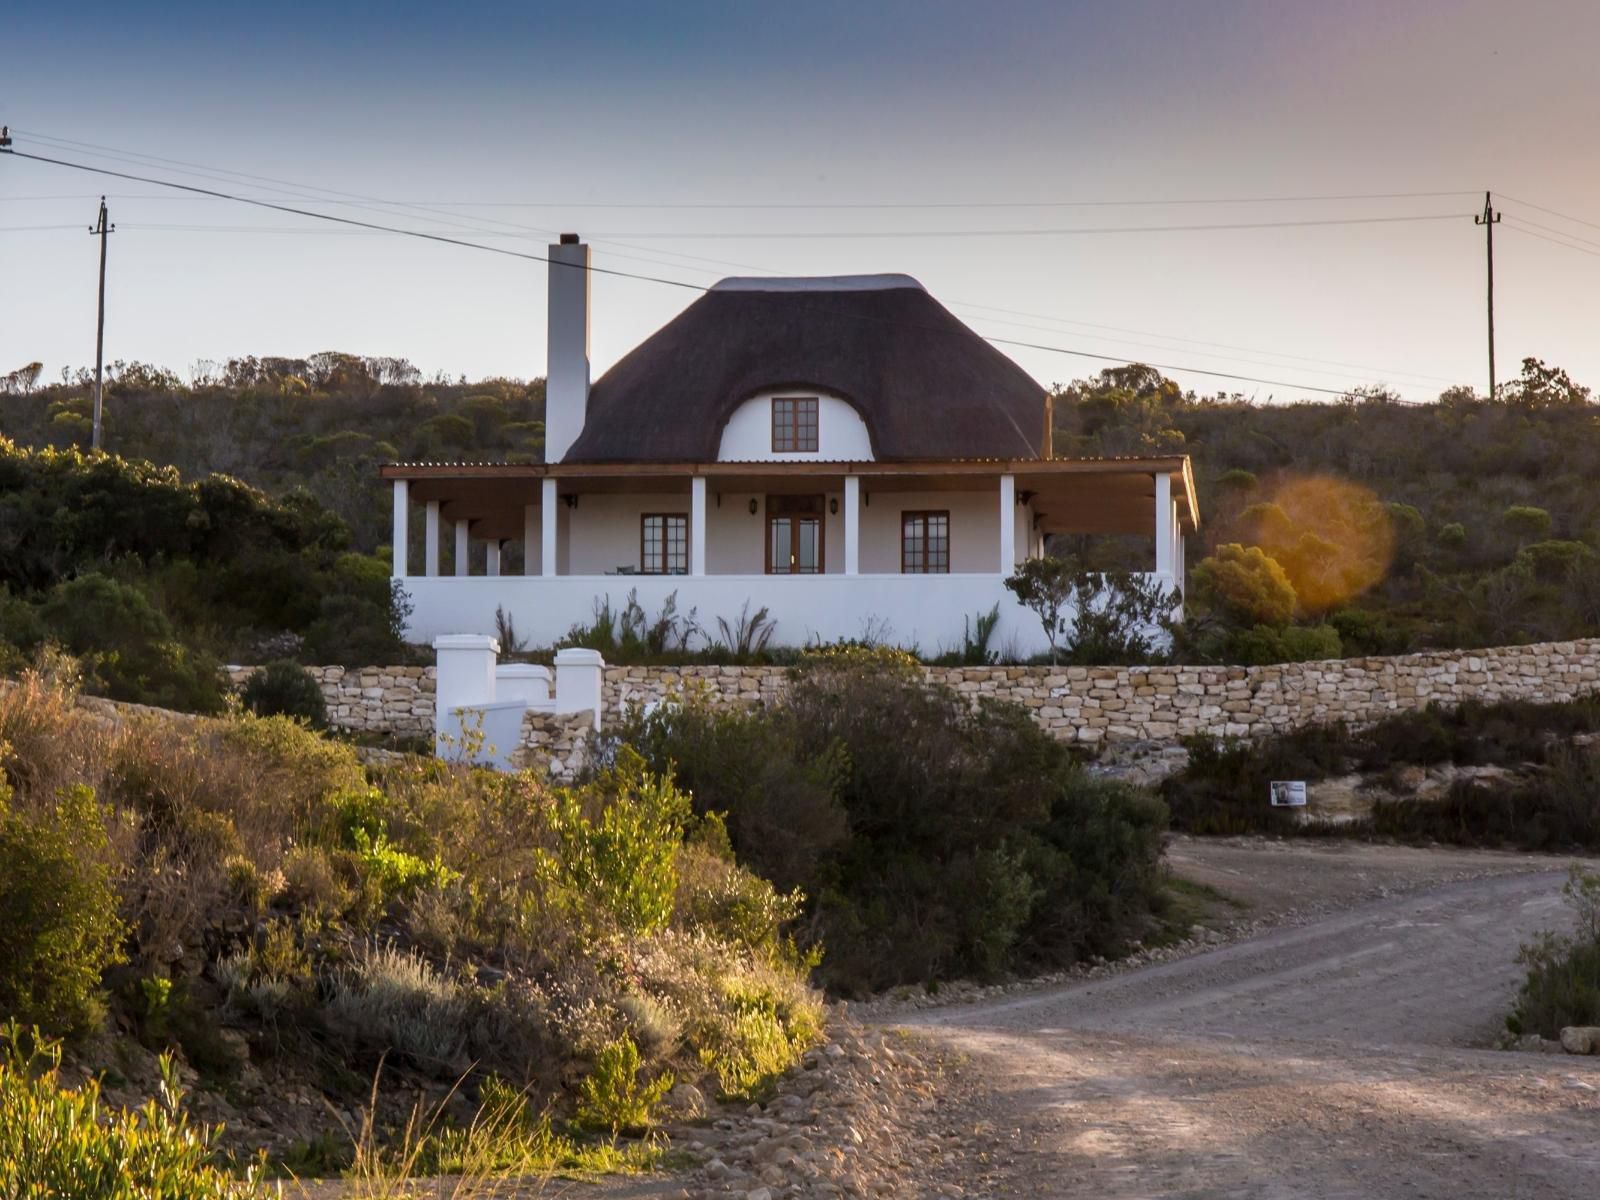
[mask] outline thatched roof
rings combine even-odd
[[[613,366],[592,386],[585,426],[563,462],[707,462],[716,460],[722,429],[737,406],[757,393],[774,389],[810,389],[847,400],[861,412],[878,459],[1027,458],[1039,455],[1044,427],[1045,391],[1019,367],[961,322],[907,275],[881,275],[799,279],[728,279],[720,283]]]

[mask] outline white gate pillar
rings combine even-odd
[[[462,756],[465,734],[459,710],[465,706],[481,706],[494,703],[496,696],[496,668],[499,646],[495,638],[484,635],[461,634],[440,636],[433,641],[436,659],[435,708],[435,752],[439,757],[458,758]]]
[[[599,651],[581,648],[564,648],[555,654],[555,711],[558,715],[593,711],[594,729],[599,732],[601,725],[604,661]]]

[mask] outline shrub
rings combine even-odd
[[[735,851],[752,861],[782,863],[778,877],[808,893],[807,934],[828,947],[821,974],[833,988],[852,993],[959,973],[994,974],[1028,960],[1069,960],[1088,946],[1110,946],[1136,930],[1154,895],[1150,871],[1159,854],[1160,805],[1135,805],[1132,793],[1102,792],[1082,779],[1067,747],[1047,734],[1019,706],[986,703],[975,709],[953,690],[929,685],[903,660],[857,652],[806,657],[776,708],[725,715],[696,700],[638,723],[641,748],[653,765],[688,763],[683,776],[702,809],[726,809]],[[758,930],[778,922],[774,900],[730,897],[709,886],[681,901],[750,918]],[[786,809],[773,798],[802,798],[797,827],[829,830],[826,846],[806,853],[768,852],[766,828],[780,847]],[[1128,848],[1112,854],[1068,833],[1072,826],[1098,822],[1099,834]],[[1072,935],[1048,930],[1049,915],[1074,906],[1083,919],[1063,918]]]
[[[98,997],[102,972],[120,959],[119,943],[123,932],[113,888],[104,814],[88,786],[71,787],[31,811],[14,805],[10,791],[0,782],[0,1012],[52,1032],[80,1032],[98,1023],[102,1011]]]
[[[417,953],[403,951],[392,945],[367,945],[352,964],[333,976],[327,1003],[327,1013],[361,1044],[398,1054],[415,1067],[439,1075],[459,1075],[465,1064],[463,1056],[470,1034],[471,1000],[458,983],[439,972]]]
[[[1064,649],[1069,661],[1081,664],[1134,663],[1146,661],[1154,650],[1154,638],[1175,611],[1180,596],[1157,582],[1131,573],[1086,570],[1076,559],[1043,557],[1027,559],[1005,582],[1008,589],[1039,618],[1049,643],[1051,663],[1057,662],[1058,650]]]
[[[697,814],[723,813],[731,843],[741,860],[781,889],[813,886],[821,863],[848,837],[847,817],[837,795],[843,756],[835,752],[802,759],[795,746],[793,732],[781,715],[753,712],[717,702],[703,687],[670,699],[646,714],[635,710],[626,718],[620,736],[658,772],[673,771],[677,784],[691,796]]]
[[[1548,538],[1552,529],[1552,518],[1546,510],[1534,506],[1512,505],[1506,509],[1502,515],[1502,521],[1511,534],[1523,542],[1536,542]]]
[[[307,671],[292,661],[277,660],[267,664],[252,674],[241,689],[240,697],[245,708],[259,716],[281,715],[298,718],[317,729],[327,725],[327,710],[320,685]]]
[[[557,851],[543,856],[544,871],[562,887],[568,908],[580,919],[634,933],[648,933],[665,925],[672,914],[677,881],[676,862],[690,808],[688,798],[675,787],[670,775],[651,774],[638,754],[625,750],[619,753],[616,765],[579,791],[563,789],[557,793],[550,820],[559,845]]]
[[[1226,638],[1224,654],[1229,663],[1241,665],[1260,665],[1289,662],[1315,661],[1340,658],[1343,647],[1340,634],[1331,623],[1309,626],[1291,625],[1279,627],[1260,625],[1234,632]]]
[[[1194,599],[1201,605],[1215,610],[1225,619],[1235,624],[1281,626],[1292,618],[1296,605],[1295,592],[1282,566],[1259,547],[1233,543],[1219,546],[1214,554],[1198,563],[1190,573]]]
[[[1564,1026],[1600,1026],[1600,872],[1573,866],[1563,892],[1577,916],[1577,930],[1569,937],[1547,932],[1520,950],[1519,961],[1527,967],[1527,975],[1506,1025],[1514,1034],[1532,1033],[1555,1040]]]
[[[1317,780],[1358,770],[1372,772],[1409,764],[1535,764],[1539,769],[1523,780],[1459,780],[1444,797],[1426,803],[1377,801],[1368,821],[1338,827],[1345,834],[1376,833],[1399,839],[1554,850],[1600,844],[1600,755],[1569,747],[1572,735],[1600,730],[1600,700],[1588,699],[1554,704],[1514,701],[1492,704],[1470,703],[1394,714],[1356,732],[1338,724],[1306,727],[1250,742],[1201,736],[1186,740],[1189,764],[1160,785],[1176,827],[1196,834],[1233,834],[1251,832],[1326,834],[1328,827],[1267,804],[1268,782],[1279,779]]]
[[[641,1132],[652,1124],[652,1111],[673,1085],[674,1077],[667,1072],[645,1083],[639,1079],[641,1065],[638,1049],[631,1037],[625,1034],[600,1048],[596,1054],[593,1069],[580,1085],[577,1106],[577,1117],[580,1124],[592,1129],[607,1130],[614,1136],[623,1132]]]
[[[104,1105],[97,1080],[91,1079],[76,1089],[62,1086],[59,1075],[61,1052],[59,1044],[26,1037],[14,1020],[4,1028],[0,1051],[0,1195],[11,1197],[91,1197],[95,1200],[141,1200],[155,1196],[183,1197],[187,1200],[241,1200],[268,1195],[250,1171],[241,1179],[213,1164],[212,1129],[190,1124],[182,1106],[183,1093],[172,1058],[161,1057],[161,1097],[131,1111]]]
[[[45,597],[39,616],[52,635],[81,660],[87,687],[114,699],[194,712],[217,712],[223,707],[220,665],[209,655],[180,643],[170,621],[153,606],[142,591],[95,572],[61,582]]]

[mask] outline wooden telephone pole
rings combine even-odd
[[[95,381],[93,397],[92,450],[101,449],[102,431],[103,353],[103,338],[105,318],[105,281],[107,254],[107,240],[109,233],[114,231],[114,225],[108,223],[108,211],[102,195],[96,225],[90,229],[91,234],[100,237],[98,310]]]
[[[1496,380],[1494,318],[1493,226],[1501,221],[1501,215],[1492,208],[1490,193],[1486,191],[1483,212],[1474,217],[1475,224],[1484,226],[1486,237],[1487,271],[1487,321],[1489,388],[1488,396],[1491,401],[1495,398]]]

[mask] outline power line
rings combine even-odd
[[[1172,338],[1159,334],[1146,334],[1144,338],[1186,342],[1189,348],[1157,346],[1146,340],[1102,335],[1095,335],[1098,340],[1115,344],[1141,346],[1161,352],[1176,348],[1181,352],[1238,363],[1276,368],[1287,364],[1274,361],[1244,357],[1239,354],[1216,353],[1214,349],[1228,349],[1272,356],[1275,351],[1188,339]],[[1332,366],[1305,365],[1291,368],[1324,375],[1347,376],[1350,369],[1375,372],[1381,375],[1403,375],[1432,383],[1449,385],[1457,381],[1441,377],[1423,376],[1381,367],[1336,363]],[[1013,327],[1054,333],[1075,332],[1046,325],[1032,324],[995,317],[986,317],[988,321]],[[1330,362],[1324,360],[1292,355],[1278,355],[1285,358],[1296,358],[1307,364]],[[979,307],[952,302],[952,307],[965,308]],[[1412,380],[1406,380],[1407,386],[1413,386]]]
[[[334,214],[321,213],[255,198],[238,196],[198,186],[137,175],[8,149],[3,152],[9,156],[201,194],[300,216],[489,252],[517,258],[551,264],[552,260],[547,256],[492,246],[439,234],[374,223]],[[683,281],[639,274],[601,267],[586,267],[589,272],[642,280],[699,291],[706,290],[703,286]]]
[[[1593,256],[1600,257],[1600,250],[1587,248],[1588,244],[1581,244],[1558,237],[1552,237],[1528,228],[1512,215],[1509,228],[1528,236],[1559,246]]]
[[[1512,197],[1502,193],[1502,199],[1566,220],[1593,228],[1600,229],[1600,223],[1582,218],[1575,217],[1546,207]]]
[[[1584,246],[1600,250],[1600,242],[1596,242],[1556,228],[1530,221],[1515,214],[1511,214],[1513,220],[1528,230],[1539,230]]]
[[[610,234],[604,236],[645,240],[830,240],[1061,236],[1185,232],[1207,232],[1283,228],[1298,228],[1460,220],[1461,213],[1306,219],[1302,220],[1231,222],[1129,226],[1078,226],[1012,229],[976,229],[853,231],[678,232]]]
[[[9,148],[0,153],[19,158],[232,201],[312,219],[489,252],[555,266],[548,256],[496,247],[439,234],[384,225],[222,192],[217,190],[33,154]],[[1332,395],[1347,395],[1351,389],[1339,389],[1174,364],[1144,362],[1153,368]],[[1128,358],[991,335],[981,335],[991,343],[1108,362],[1131,364]],[[684,281],[600,267],[588,266],[589,272],[677,287],[703,293],[710,290],[707,286]]]

